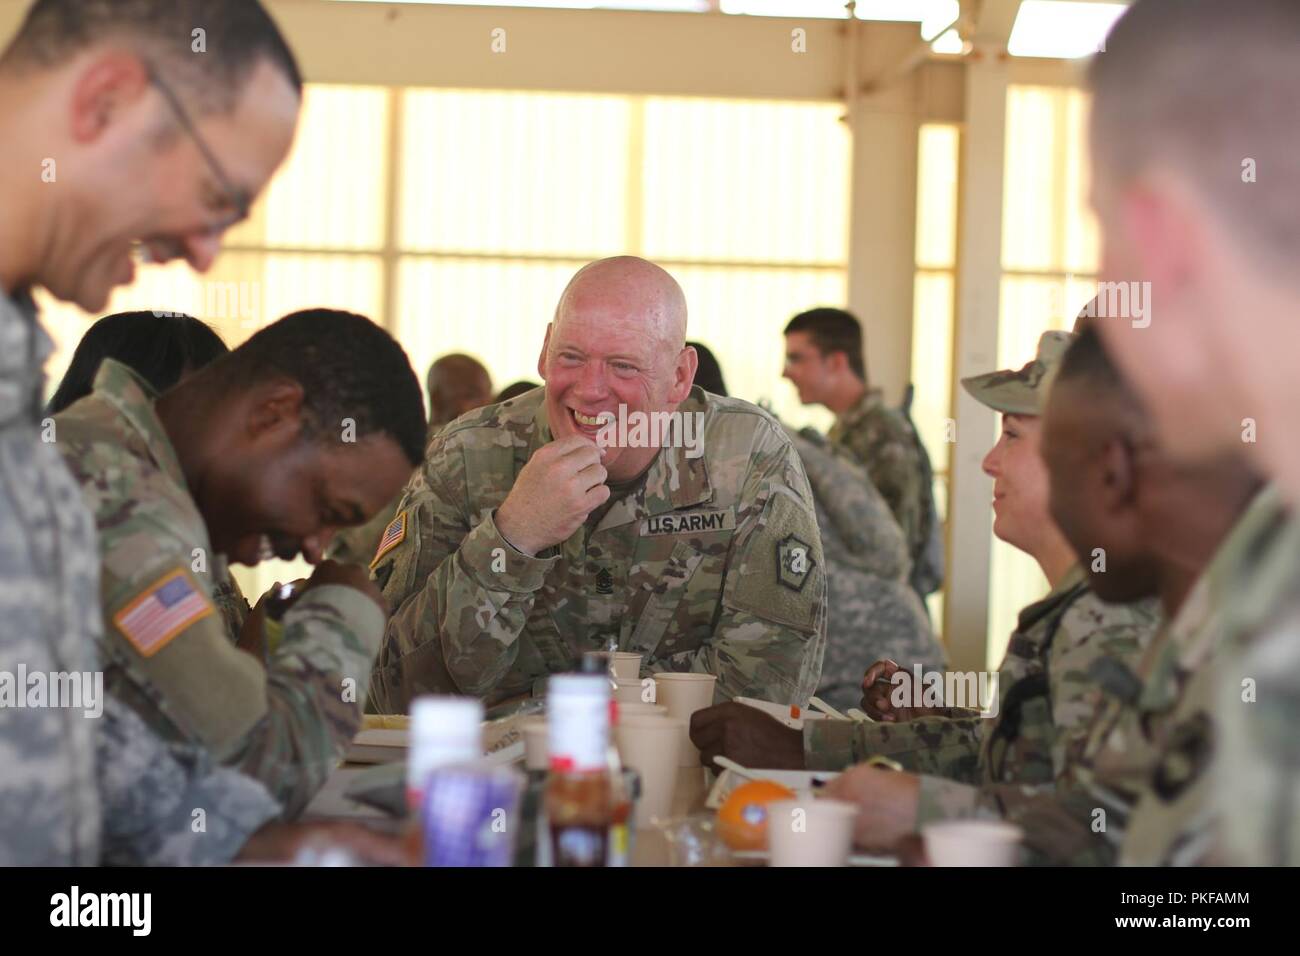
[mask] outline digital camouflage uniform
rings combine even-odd
[[[156,732],[170,741],[207,746],[220,761],[262,781],[292,817],[307,804],[346,749],[359,726],[364,692],[384,624],[378,604],[355,589],[334,585],[309,588],[284,615],[284,637],[265,665],[232,645],[227,623],[213,605],[212,553],[205,521],[191,496],[172,445],[155,412],[150,387],[122,364],[106,359],[96,376],[94,392],[56,417],[60,448],[94,515],[99,535],[106,686],[137,711]]]
[[[99,717],[87,716],[85,708],[0,706],[0,865],[187,864],[229,862],[251,834],[279,813],[279,806],[257,782],[225,768],[213,769],[202,749],[169,747],[127,708],[109,696]],[[15,678],[21,667],[29,674],[83,673],[99,671],[97,647],[102,631],[94,524],[53,444],[41,438],[56,438],[40,422],[43,365],[52,347],[25,295],[16,304],[0,292],[0,622],[0,673]],[[197,833],[195,809],[203,809],[204,827]]]
[[[886,406],[879,390],[868,390],[854,406],[837,417],[827,436],[831,442],[846,449],[864,465],[872,483],[887,503],[903,533],[909,557],[914,560],[923,553],[928,543],[927,507],[928,495],[925,487],[917,437],[912,426],[902,414]]]
[[[442,430],[429,447],[423,469],[410,484],[373,569],[393,609],[372,687],[372,701],[379,711],[401,712],[416,693],[459,693],[484,697],[490,703],[530,691],[539,677],[576,668],[582,651],[607,647],[644,653],[643,675],[662,670],[717,674],[716,702],[744,695],[804,705],[818,684],[825,642],[826,596],[824,561],[808,483],[798,458],[779,423],[756,406],[693,389],[678,411],[703,416],[701,457],[689,458],[685,448],[663,448],[642,477],[622,488],[567,540],[530,558],[511,547],[496,530],[495,515],[528,458],[551,439],[542,389],[468,414]]]
[[[1220,659],[1210,672],[1214,683],[1208,695],[1222,743],[1214,749],[1208,788],[1213,820],[1219,823],[1213,861],[1236,865],[1300,865],[1300,525],[1292,510],[1275,497],[1271,523],[1261,521],[1256,537],[1232,553],[1216,589],[1226,635]]]
[[[864,671],[878,659],[892,659],[908,667],[917,662],[932,670],[945,667],[945,656],[915,591],[907,584],[910,562],[903,536],[889,509],[858,461],[810,428],[798,432],[786,429],[804,467],[813,494],[825,560],[828,589],[827,641],[818,696],[840,710],[858,706]]]

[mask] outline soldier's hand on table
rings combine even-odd
[[[312,588],[330,584],[346,586],[360,591],[375,602],[387,617],[388,613],[387,604],[378,586],[370,578],[367,569],[360,565],[344,563],[331,560],[325,560],[316,565],[304,588],[304,592]]]
[[[892,695],[896,690],[906,689],[906,699],[911,699],[911,675],[903,671],[906,682],[900,687],[892,682],[893,675],[903,669],[893,660],[879,660],[870,666],[864,676],[862,684],[863,696],[860,702],[861,709],[875,720],[886,722],[900,722],[907,721],[929,714],[933,709],[927,708],[894,705]]]
[[[919,779],[915,774],[887,770],[872,766],[860,765],[846,771],[827,783],[821,791],[821,797],[857,804],[858,812],[854,822],[854,844],[869,850],[892,850],[899,841],[915,832],[919,794]]]
[[[581,526],[591,512],[608,500],[611,492],[606,483],[607,473],[601,462],[604,452],[589,440],[580,436],[572,436],[549,443],[539,449],[522,468],[509,494],[496,513],[497,530],[515,549],[531,556],[550,546],[565,540]]]
[[[343,850],[367,864],[391,866],[413,865],[409,848],[400,838],[383,834],[355,823],[339,822],[300,824],[273,822],[265,825],[247,840],[236,859],[241,862],[290,862],[303,851],[310,850],[321,852],[332,849]]]
[[[694,712],[690,723],[690,739],[701,752],[702,764],[712,766],[713,757],[722,755],[746,767],[776,769],[804,769],[803,734],[756,708],[734,702],[729,702]]]

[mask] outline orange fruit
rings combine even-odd
[[[771,780],[757,780],[744,783],[732,790],[717,811],[718,834],[728,846],[735,850],[764,850],[767,845],[767,805],[774,801],[794,798],[796,794],[788,788]]]

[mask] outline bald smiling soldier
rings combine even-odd
[[[668,272],[640,258],[620,257],[589,263],[569,281],[545,337],[537,367],[546,387],[462,417],[437,435],[385,534],[372,568],[393,611],[371,686],[371,708],[402,713],[416,693],[455,693],[481,696],[491,703],[532,691],[539,678],[576,667],[583,651],[610,648],[643,653],[643,675],[665,670],[716,674],[716,701],[743,695],[804,706],[818,683],[825,641],[826,593],[823,558],[809,485],[797,455],[779,424],[759,407],[692,388],[698,357],[685,343],[686,305],[682,290]],[[667,420],[678,426],[660,433],[644,424]]]

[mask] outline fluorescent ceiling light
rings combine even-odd
[[[1008,41],[1008,52],[1015,56],[1060,58],[1065,59],[1090,56],[1103,48],[1104,40],[1111,27],[1126,9],[1126,4],[1078,2],[1074,0],[1023,0]]]

